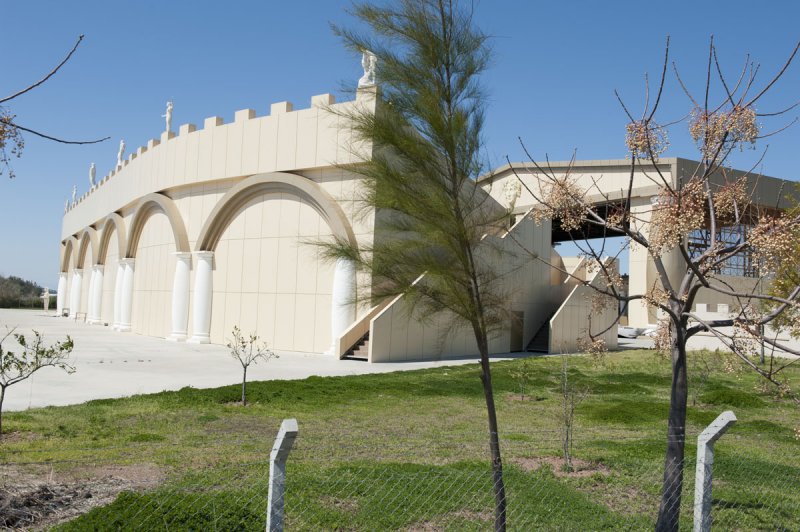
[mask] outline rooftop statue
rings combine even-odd
[[[69,207],[69,198],[65,199],[64,210],[65,214],[68,211]]]
[[[90,187],[94,187],[96,184],[95,177],[96,179],[96,168],[95,163],[91,163],[89,170],[89,177]]]
[[[373,53],[368,50],[363,50],[361,63],[364,71],[363,76],[359,79],[358,86],[359,88],[373,86],[376,84],[376,76],[377,58]]]
[[[165,118],[166,124],[166,131],[168,134],[171,130],[172,117],[173,109],[173,101],[168,101],[166,105],[166,114],[161,116]]]
[[[76,203],[77,193],[77,185],[73,185],[72,194],[72,204],[74,204]]]
[[[507,182],[504,188],[505,198],[509,206],[513,206],[519,198],[521,194],[521,185],[518,180],[514,179]]]
[[[119,149],[117,157],[117,167],[121,167],[123,163],[123,159],[125,150],[125,143],[124,139],[122,139],[119,145]]]

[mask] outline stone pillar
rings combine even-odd
[[[182,341],[187,339],[188,323],[189,295],[191,260],[191,253],[185,252],[177,252],[172,254],[176,257],[176,262],[172,294],[172,329],[171,333],[167,339],[173,341]]]
[[[93,265],[88,273],[89,277],[89,285],[87,299],[87,308],[86,323],[90,324],[94,322],[93,321],[95,315],[94,306],[94,298],[93,296],[96,284],[96,271]]]
[[[124,265],[123,279],[121,291],[120,322],[117,330],[125,332],[131,330],[131,319],[133,298],[134,270],[135,259],[131,258],[120,259],[120,263]]]
[[[100,324],[102,321],[101,317],[102,297],[104,273],[104,265],[96,265],[93,267],[92,282],[92,288],[90,292],[91,303],[90,304],[91,313],[89,317],[89,323],[96,324]]]
[[[80,313],[79,307],[81,299],[81,289],[83,270],[79,269],[74,269],[70,293],[70,317],[74,319],[79,311]]]
[[[201,251],[195,253],[196,260],[195,267],[195,277],[193,307],[193,334],[189,342],[192,343],[210,343],[210,335],[212,294],[213,256],[213,251]]]
[[[65,306],[66,293],[67,285],[67,272],[59,272],[59,278],[57,292],[57,314],[59,317],[62,316],[63,310]]]
[[[355,296],[356,292],[356,277],[354,264],[349,260],[339,258],[336,263],[334,273],[332,290],[331,325],[332,344],[331,349],[332,355],[336,344],[336,340],[352,325],[356,318]]]
[[[125,267],[122,261],[118,261],[113,300],[114,309],[113,312],[113,326],[114,330],[119,330],[121,319],[122,297],[122,291]]]

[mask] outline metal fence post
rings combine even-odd
[[[693,531],[698,532],[709,532],[711,527],[712,477],[712,472],[714,457],[714,443],[738,420],[732,411],[725,411],[716,418],[698,437],[695,485],[694,514],[694,524]]]
[[[268,497],[267,520],[266,528],[267,532],[283,532],[284,518],[285,468],[287,458],[297,436],[298,428],[296,419],[284,419],[273,446],[270,456],[270,473]]]

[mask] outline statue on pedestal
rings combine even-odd
[[[51,295],[49,291],[49,288],[45,287],[40,297],[43,301],[43,309],[46,313],[47,312],[49,308],[50,299]]]
[[[91,163],[89,170],[89,177],[90,187],[95,187],[96,183],[95,179],[96,177],[96,168],[95,163]]]
[[[68,211],[69,207],[69,198],[65,199],[64,210],[65,214]]]
[[[165,118],[166,124],[166,131],[168,134],[171,130],[172,117],[173,109],[173,102],[169,100],[166,104],[166,114],[161,116]]]
[[[117,157],[117,167],[120,168],[122,167],[124,154],[125,150],[125,143],[124,139],[122,139],[119,145],[119,149]]]
[[[73,185],[72,194],[72,202],[73,206],[76,202],[77,196],[77,185]]]
[[[361,62],[364,72],[363,76],[358,80],[358,88],[374,86],[376,83],[376,77],[377,57],[371,52],[365,49],[362,53],[362,60]]]

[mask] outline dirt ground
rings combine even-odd
[[[164,471],[151,464],[93,466],[58,472],[51,467],[17,465],[0,467],[0,528],[20,530],[40,530],[67,521],[96,507],[108,504],[122,491],[137,491],[155,487],[164,480]]]

